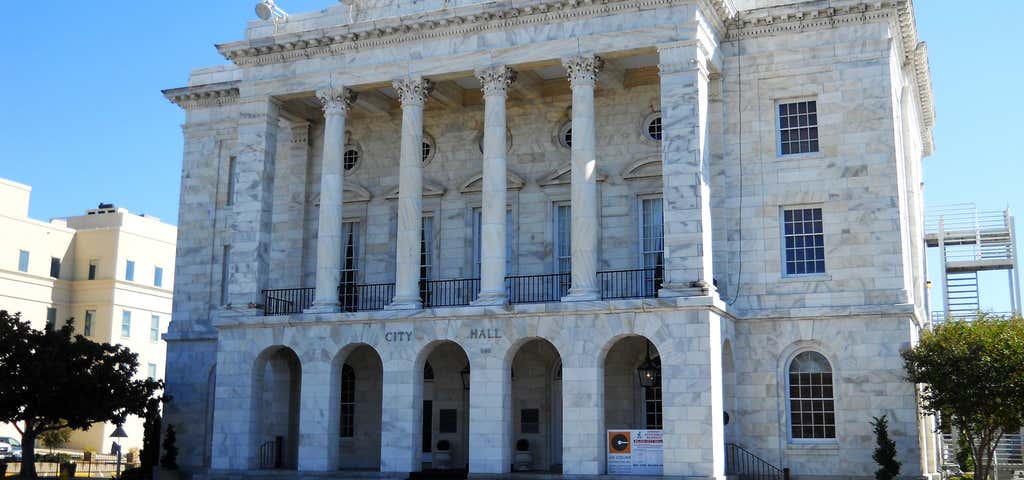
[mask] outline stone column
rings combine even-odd
[[[605,446],[604,373],[602,357],[594,352],[563,356],[562,384],[563,392],[563,475],[600,475],[605,473]]]
[[[664,220],[664,247],[665,277],[659,297],[715,295],[712,264],[709,151],[707,143],[709,76],[709,58],[703,45],[695,41],[660,46],[661,101],[663,133],[662,147]]]
[[[503,356],[489,353],[485,354],[471,350],[466,352],[475,356],[469,360],[472,365],[469,410],[469,474],[498,474],[509,473],[512,461],[511,414],[511,385],[510,372],[504,362]]]
[[[484,94],[485,108],[483,151],[483,160],[481,242],[481,273],[479,297],[474,305],[504,305],[507,301],[505,281],[506,271],[506,254],[507,164],[506,103],[508,87],[516,80],[517,72],[506,66],[500,65],[477,70],[476,74],[481,83]]]
[[[422,307],[419,291],[420,261],[420,244],[422,225],[422,168],[423,110],[426,99],[433,86],[429,80],[413,77],[393,81],[394,88],[398,91],[402,105],[401,153],[399,171],[398,226],[396,260],[396,278],[395,297],[387,309],[418,309]]]
[[[384,401],[382,407],[381,472],[389,472],[406,473],[421,470],[420,462],[422,418],[422,365],[418,370],[412,358],[391,358],[383,360],[383,389],[382,393]]]
[[[725,461],[723,407],[722,358],[722,318],[709,310],[702,309],[675,316],[665,329],[675,332],[686,332],[686,341],[668,341],[659,343],[658,348],[662,361],[664,472],[665,477],[688,477],[724,480]]]
[[[260,303],[261,289],[266,288],[269,269],[273,204],[274,166],[277,147],[277,131],[279,119],[279,106],[276,100],[269,98],[259,98],[241,102],[237,138],[234,205],[231,209],[231,249],[230,262],[231,280],[228,286],[228,303],[232,305],[234,313],[244,315],[246,306]]]
[[[327,472],[337,470],[338,442],[338,431],[332,429],[329,419],[332,404],[340,400],[338,395],[332,395],[332,386],[336,386],[338,382],[332,382],[332,369],[329,360],[307,358],[303,359],[301,373],[299,429],[298,446],[298,471]]]
[[[345,87],[320,90],[316,93],[324,108],[325,119],[317,245],[316,289],[314,306],[309,310],[315,312],[340,312],[338,292],[341,272],[344,173],[343,162],[346,116],[356,95]]]
[[[596,300],[600,298],[597,277],[598,252],[597,248],[598,226],[597,168],[596,161],[594,91],[598,73],[603,65],[603,61],[595,55],[581,55],[563,61],[572,89],[571,197],[571,289],[563,301],[579,301]]]

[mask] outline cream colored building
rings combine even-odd
[[[0,250],[0,309],[19,313],[36,328],[42,329],[51,324],[60,327],[73,316],[76,331],[95,341],[124,344],[139,354],[138,376],[164,378],[165,344],[161,337],[170,322],[177,228],[151,216],[133,214],[123,208],[105,205],[80,215],[43,222],[28,217],[31,186],[0,179]],[[69,447],[109,452],[113,424],[74,433]],[[128,448],[142,445],[142,419],[132,418],[124,426],[130,437],[122,444]],[[2,425],[0,436],[19,436],[12,425]]]

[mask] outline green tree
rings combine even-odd
[[[992,471],[994,451],[1004,432],[1019,428],[1024,415],[1024,320],[1020,316],[1004,319],[980,313],[974,321],[950,321],[923,333],[917,346],[902,353],[910,381],[922,385],[920,398],[925,411],[932,414],[943,413],[946,421],[964,436],[975,463],[975,478],[986,479]]]
[[[178,449],[176,446],[176,433],[173,425],[169,424],[167,428],[165,438],[163,444],[164,454],[160,460],[160,465],[167,470],[177,470],[178,468],[176,461],[178,453]]]
[[[965,437],[962,433],[957,433],[957,449],[955,457],[957,464],[963,472],[974,472],[974,462],[972,456],[970,447]]]
[[[897,452],[895,443],[889,436],[887,415],[883,415],[880,417],[873,417],[872,425],[876,438],[877,445],[872,457],[879,466],[875,473],[876,480],[891,480],[897,477],[900,471],[901,463],[896,460]]]
[[[72,432],[70,428],[62,428],[43,432],[39,437],[44,446],[48,447],[51,451],[55,448],[60,448],[66,445],[70,440]]]
[[[162,387],[162,383],[151,379],[135,380],[138,364],[137,356],[126,347],[94,342],[80,335],[74,336],[73,320],[69,320],[63,328],[47,332],[35,330],[17,314],[11,315],[0,309],[0,423],[15,423],[22,436],[23,453],[21,467],[21,477],[35,477],[35,440],[48,431],[63,429],[87,430],[95,423],[122,423],[128,415],[141,415],[149,398]]]

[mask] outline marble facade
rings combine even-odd
[[[914,342],[926,322],[920,160],[931,153],[933,119],[926,47],[917,40],[912,2],[807,1],[781,5],[765,0],[516,0],[509,2],[363,0],[273,22],[250,22],[244,40],[217,46],[230,65],[194,70],[186,87],[164,91],[186,114],[174,314],[168,334],[168,419],[177,429],[183,467],[207,478],[233,478],[261,468],[261,448],[277,436],[286,440],[279,467],[305,472],[345,472],[357,467],[396,476],[444,464],[480,477],[508,474],[514,462],[516,439],[530,439],[533,470],[595,476],[605,474],[605,428],[644,428],[645,398],[632,375],[648,341],[661,366],[661,416],[667,477],[725,478],[726,443],[737,444],[800,478],[870,478],[871,416],[888,414],[907,477],[937,476],[931,421],[916,409],[915,386],[904,382],[899,351]],[[834,439],[793,439],[786,380],[793,357],[810,349],[829,359],[834,380]],[[826,273],[785,275],[783,209],[821,208]],[[664,280],[647,295],[607,295],[608,272],[644,268],[644,200],[660,199]],[[777,104],[816,100],[821,145],[816,152],[783,156],[778,147]],[[518,303],[505,286],[508,278],[564,273],[571,279],[564,294],[540,303]],[[433,280],[478,278],[472,303],[453,307],[424,306],[421,274]],[[346,308],[337,287],[345,274],[361,285],[395,285],[381,309]],[[315,297],[305,310],[270,316],[265,290],[306,287]],[[341,383],[346,365],[355,372],[355,433],[339,436],[346,410]],[[453,444],[451,459],[441,459],[432,444],[443,438]],[[521,414],[538,409],[537,431]],[[569,225],[559,223],[563,205],[571,207]]]

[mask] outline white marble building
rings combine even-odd
[[[937,476],[932,422],[915,407],[915,387],[905,381],[899,351],[913,343],[926,322],[920,161],[931,152],[933,114],[926,47],[917,38],[913,6],[908,0],[358,0],[312,13],[249,23],[244,39],[216,47],[231,64],[193,71],[188,86],[164,92],[187,113],[173,320],[168,333],[168,421],[177,429],[183,467],[206,478],[240,478],[261,469],[347,477],[397,476],[426,469],[466,469],[473,478],[527,471],[593,476],[606,474],[607,429],[655,429],[664,433],[664,476],[714,478],[739,473],[727,461],[743,449],[800,478],[872,478],[871,416],[887,414],[908,479]],[[528,455],[516,455],[518,441],[528,440]]]

